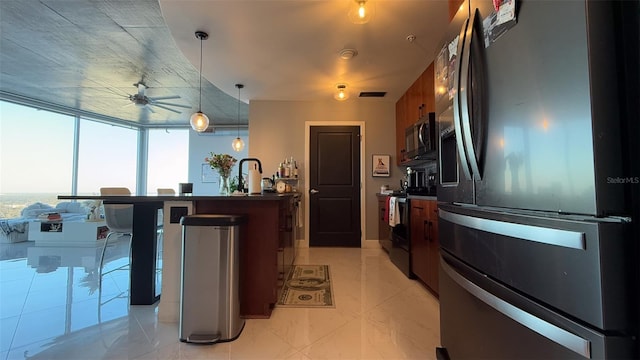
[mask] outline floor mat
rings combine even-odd
[[[326,307],[334,307],[334,300],[331,283],[331,279],[328,265],[295,265],[285,282],[282,293],[277,305],[281,307],[307,307],[311,308]]]

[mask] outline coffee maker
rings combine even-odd
[[[436,177],[434,172],[429,172],[424,168],[415,168],[407,167],[407,186],[406,193],[412,195],[435,196],[436,186]]]
[[[426,184],[426,175],[424,169],[413,169],[409,167],[407,172],[408,174],[408,188],[415,189],[423,188]]]

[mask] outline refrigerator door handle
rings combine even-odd
[[[481,180],[481,176],[478,164],[478,159],[473,142],[470,123],[472,116],[470,113],[468,97],[472,94],[471,81],[469,74],[471,55],[471,46],[474,35],[476,20],[478,13],[477,9],[473,13],[473,17],[468,22],[464,38],[460,70],[460,81],[459,85],[460,99],[460,119],[462,126],[462,138],[467,156],[467,167],[470,167],[471,174],[468,179]],[[473,119],[477,121],[483,119]]]
[[[460,286],[476,298],[508,317],[520,324],[556,343],[586,358],[591,359],[591,345],[590,341],[539,318],[513,305],[490,293],[480,287],[467,279],[450,266],[441,257],[440,262],[442,268],[447,275]]]
[[[467,27],[469,23],[468,17],[464,22],[458,40],[457,53],[456,70],[454,73],[454,85],[455,87],[453,103],[453,109],[454,115],[453,117],[454,129],[456,137],[456,142],[460,164],[466,179],[471,180],[472,176],[467,158],[467,154],[464,146],[461,122],[460,95],[461,86],[461,63],[465,55],[463,52],[465,38],[467,31]]]
[[[450,212],[440,208],[439,213],[440,218],[455,224],[478,230],[519,239],[581,250],[586,250],[586,241],[584,232],[580,232],[513,223],[475,217]]]

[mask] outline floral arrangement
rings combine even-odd
[[[211,152],[209,156],[205,158],[205,162],[209,163],[210,167],[218,172],[220,176],[228,178],[230,175],[231,170],[236,163],[237,159],[230,155],[226,154],[216,154]]]

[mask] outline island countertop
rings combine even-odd
[[[203,200],[210,201],[214,200],[237,201],[266,201],[279,200],[279,198],[291,196],[301,196],[300,192],[289,192],[287,193],[276,193],[254,194],[237,195],[221,196],[217,195],[213,196],[203,195],[58,195],[58,199],[63,200],[105,200],[113,202],[120,202],[124,203],[131,202],[147,202],[170,201],[199,201]]]

